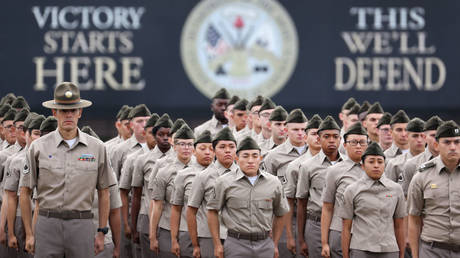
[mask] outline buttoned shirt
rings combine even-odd
[[[135,167],[135,162],[139,156],[149,151],[148,147],[146,146],[145,146],[133,152],[128,154],[125,162],[121,171],[120,179],[119,188],[122,189],[130,190],[131,188],[132,180]]]
[[[133,152],[142,148],[142,146],[136,139],[134,133],[133,136],[127,140],[113,147],[112,155],[110,158],[111,164],[115,173],[117,177],[117,179],[120,179],[121,172],[122,170],[128,155],[129,154]]]
[[[410,151],[406,152],[406,153],[399,155],[392,159],[387,162],[385,169],[385,176],[389,179],[402,185],[403,181],[404,181],[403,176],[403,172],[404,166],[407,160],[413,157],[414,157],[411,153]]]
[[[211,119],[196,127],[194,130],[195,137],[197,137],[202,134],[205,130],[209,130],[211,134],[212,138],[222,129],[228,125],[226,124],[224,124],[217,120],[215,116],[213,115]]]
[[[8,163],[5,168],[6,174],[4,182],[4,189],[12,192],[16,192],[19,197],[19,183],[21,178],[23,174],[22,172],[26,163],[26,148],[22,148],[19,152],[15,153],[10,159],[9,165]],[[17,205],[16,216],[21,216],[21,213],[19,205]]]
[[[403,177],[402,187],[405,194],[407,196],[409,185],[413,177],[416,173],[421,164],[422,164],[434,158],[435,157],[430,151],[427,147],[425,151],[418,155],[407,160],[408,161],[404,164],[403,171]]]
[[[300,166],[301,164],[305,162],[309,159],[313,157],[313,156],[310,149],[307,149],[305,154],[304,154],[290,162],[287,167],[286,172],[287,183],[284,186],[284,190],[287,198],[290,198],[295,199],[296,192],[297,188],[298,177]]]
[[[386,150],[384,152],[385,157],[387,162],[392,159],[399,155],[401,155],[403,153],[401,149],[393,142],[391,146]]]

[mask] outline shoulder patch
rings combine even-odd
[[[418,170],[419,172],[423,172],[429,169],[430,168],[434,167],[436,165],[435,162],[431,161],[428,162],[421,165],[420,166]]]
[[[23,172],[24,174],[28,174],[30,171],[30,169],[26,163],[24,166]]]

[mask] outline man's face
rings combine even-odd
[[[306,140],[309,147],[310,148],[315,149],[317,150],[321,148],[320,139],[318,133],[317,134],[318,129],[316,128],[310,128],[312,129],[308,129],[307,134],[307,140]]]
[[[121,122],[118,118],[117,121],[115,123],[115,127],[119,135],[121,135]]]
[[[120,130],[120,135],[125,139],[130,138],[132,134],[132,130],[130,126],[130,121],[128,120],[123,120],[119,122],[122,124],[121,125]]]
[[[365,135],[361,135],[351,134],[347,136],[346,142],[344,142],[344,146],[347,152],[347,155],[353,160],[360,160],[364,152],[368,145],[368,137]]]
[[[211,109],[215,116],[219,121],[224,120],[226,119],[225,115],[225,111],[227,107],[228,100],[226,99],[213,99],[211,106]]]
[[[152,128],[154,127],[148,127],[144,129],[145,133],[145,139],[147,144],[149,148],[150,149],[154,148],[156,144],[155,137],[152,132]]]
[[[232,114],[232,118],[234,122],[236,128],[239,130],[240,130],[247,126],[246,125],[248,120],[248,116],[247,111],[237,110],[234,109]]]
[[[130,127],[132,128],[134,135],[138,137],[141,136],[141,137],[144,136],[144,128],[146,123],[149,119],[151,117],[147,116],[142,116],[144,117],[136,117],[132,119],[130,123]]]
[[[266,130],[271,132],[271,130],[269,118],[271,114],[274,110],[275,109],[268,109],[261,111],[258,116],[260,117],[259,118],[262,129]]]
[[[408,134],[408,138],[409,146],[410,150],[417,153],[420,153],[424,151],[426,143],[426,137],[424,133],[410,132]]]
[[[82,113],[82,109],[53,109],[52,111],[58,122],[58,128],[65,131],[71,131],[77,128],[79,118],[80,118]]]
[[[232,141],[221,140],[220,142],[219,140],[215,147],[215,154],[216,158],[222,165],[226,165],[226,166],[230,164],[235,160],[236,154],[236,143]]]
[[[438,142],[434,143],[439,151],[439,154],[443,160],[450,162],[457,162],[457,165],[460,159],[460,136],[456,137],[450,137],[440,138]]]
[[[2,124],[4,128],[4,132],[5,140],[10,144],[14,144],[16,141],[16,130],[12,120],[3,121],[3,123]]]
[[[287,129],[287,133],[290,140],[293,145],[304,145],[306,136],[305,129],[307,125],[307,122],[304,123],[289,123],[286,125]]]
[[[388,124],[383,124],[385,125],[381,125],[378,129],[379,133],[379,141],[385,145],[391,145],[391,144],[393,140],[391,130],[391,126]]]
[[[436,130],[429,130],[424,132],[426,137],[426,141],[428,146],[428,149],[433,153],[438,153],[438,151],[439,150],[435,149],[435,144],[436,140],[435,136],[436,134]]]
[[[376,180],[380,179],[383,173],[384,173],[385,165],[385,160],[382,156],[376,155],[367,155],[364,160],[362,167],[363,169],[366,173],[371,179]]]
[[[261,127],[261,123],[259,117],[259,113],[258,115],[261,106],[253,106],[251,110],[250,111],[249,119],[252,123],[254,128],[259,128]]]
[[[155,140],[158,147],[161,149],[166,150],[164,149],[169,149],[171,145],[170,146],[169,136],[170,128],[168,128],[160,127],[156,132],[155,136]]]
[[[273,138],[274,138],[280,141],[284,141],[287,137],[287,134],[286,125],[285,121],[271,121],[270,124],[271,129]]]
[[[233,106],[235,105],[231,104],[233,105],[228,105],[225,112],[224,113],[225,116],[229,123],[233,125],[234,124],[232,116],[233,112]]]
[[[342,122],[344,126],[345,125],[347,117],[347,116],[350,111],[349,109],[343,109],[339,114],[339,118]]]
[[[376,126],[377,126],[378,122],[381,118],[383,115],[384,114],[373,113],[372,114],[368,114],[363,122],[363,126],[367,129],[368,133],[376,135],[378,135],[378,130]]]
[[[341,139],[340,134],[338,130],[324,130],[319,133],[321,146],[324,153],[332,153],[336,151],[337,151]]]
[[[178,158],[184,160],[190,159],[194,151],[193,144],[194,140],[192,139],[176,139],[176,141],[174,145],[174,149],[176,153]]]
[[[237,163],[242,171],[247,174],[256,174],[259,169],[260,163],[262,159],[262,157],[259,150],[243,150],[238,153],[237,158]]]
[[[23,127],[24,121],[16,121],[18,122],[14,123],[16,132],[16,140],[17,140],[19,144],[24,145],[26,144],[26,138],[24,130],[24,125]]]
[[[349,114],[344,121],[347,121],[344,124],[345,130],[346,130],[351,126],[357,122],[359,121],[358,115],[356,114]]]
[[[30,139],[30,143],[31,143],[37,139],[40,138],[41,134],[40,130],[38,129],[33,129],[29,134]]]
[[[406,130],[407,124],[408,123],[396,123],[392,125],[392,129],[391,131],[394,142],[399,145],[407,145],[408,143],[408,134]]]
[[[214,158],[214,153],[212,145],[212,143],[199,143],[196,145],[195,152],[195,156],[198,163],[203,166],[206,167],[211,164]]]

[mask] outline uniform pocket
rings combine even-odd
[[[268,200],[263,200],[255,201],[257,205],[258,208],[266,210],[272,210],[273,208],[273,204],[271,199],[266,199]]]
[[[230,208],[238,209],[239,208],[248,208],[248,201],[233,199],[229,199],[227,202],[227,206]]]

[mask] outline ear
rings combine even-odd
[[[439,144],[438,140],[435,140],[434,144],[433,145],[433,146],[435,150],[435,151],[439,152]]]
[[[52,113],[54,117],[57,117],[57,110],[56,109],[52,109]]]

